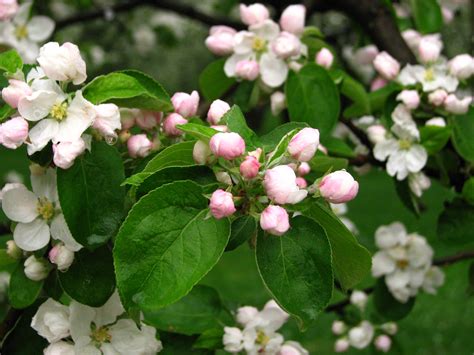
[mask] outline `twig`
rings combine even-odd
[[[23,313],[23,310],[13,309],[15,308],[10,308],[2,323],[0,325],[0,341],[3,341],[6,335],[12,330]]]

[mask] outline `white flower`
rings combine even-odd
[[[410,189],[417,197],[421,197],[423,193],[423,191],[428,189],[431,185],[431,181],[430,180],[423,172],[418,172],[420,173],[409,174],[408,177],[408,182]]]
[[[272,51],[271,46],[272,42],[277,38],[280,32],[278,24],[270,20],[266,20],[261,23],[249,27],[249,31],[240,31],[234,37],[234,54],[227,59],[224,68],[226,75],[230,77],[234,77],[236,73],[236,68],[238,63],[245,60],[257,60],[259,65],[261,78],[264,84],[270,87],[274,88],[283,84],[287,77],[288,73],[288,66],[284,59],[278,58],[276,54]]]
[[[224,349],[228,352],[233,353],[237,353],[241,351],[244,347],[244,345],[243,340],[244,342],[243,335],[241,329],[240,329],[236,327],[224,327],[224,334],[223,339]]]
[[[442,63],[427,67],[420,65],[407,65],[403,68],[398,76],[398,80],[401,84],[406,86],[410,85],[414,85],[417,83],[422,83],[423,91],[430,92],[439,89],[444,89],[448,92],[454,92],[458,86],[459,82],[457,78],[449,74],[447,65],[445,63]]]
[[[355,305],[356,306],[361,310],[364,310],[368,300],[368,298],[367,294],[362,291],[358,290],[354,290],[351,294],[350,299],[351,304]]]
[[[48,340],[48,342],[53,343],[70,336],[69,308],[66,306],[59,303],[52,299],[49,299],[41,305],[32,319],[31,327],[37,331],[39,335]]]
[[[45,279],[48,275],[50,270],[50,266],[45,259],[41,258],[36,258],[35,255],[31,255],[24,261],[24,272],[25,276],[31,280],[36,281],[40,281]]]
[[[38,175],[32,174],[31,179],[33,189],[33,193],[24,187],[15,188],[5,192],[3,196],[2,207],[5,214],[9,219],[18,223],[15,228],[13,235],[16,244],[22,249],[28,251],[33,251],[41,249],[49,243],[51,235],[54,239],[61,240],[71,251],[78,251],[82,246],[75,241],[70,232],[60,208],[58,198],[56,184],[56,174],[54,169],[48,169],[42,174]]]
[[[240,307],[237,311],[236,319],[238,323],[239,323],[244,326],[248,324],[250,322],[257,316],[259,312],[257,308],[250,306],[243,306],[245,307]]]
[[[374,328],[370,322],[366,321],[362,321],[358,326],[351,329],[348,334],[349,341],[350,345],[358,349],[363,349],[367,347],[371,342],[373,338],[374,334]]]
[[[279,355],[309,355],[308,351],[302,347],[300,343],[293,341],[288,341],[284,343],[279,352]]]
[[[39,51],[38,43],[44,42],[53,32],[55,25],[51,19],[45,16],[35,16],[30,19],[30,14],[32,2],[26,2],[21,5],[18,11],[12,20],[3,22],[0,23],[0,43],[5,44],[14,48],[18,51],[25,63],[31,64],[35,61]]]
[[[71,344],[64,341],[58,341],[60,342],[51,343],[48,347],[43,350],[43,354],[46,355],[76,355],[74,351],[74,346]]]
[[[436,289],[444,284],[444,281],[445,277],[444,273],[439,267],[433,266],[426,272],[422,287],[424,291],[431,294],[435,294],[436,293]]]

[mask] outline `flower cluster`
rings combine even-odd
[[[117,291],[111,297],[102,307],[94,308],[72,301],[68,307],[50,298],[41,305],[32,320],[31,327],[51,344],[43,350],[45,355],[62,354],[114,354],[127,355],[132,354],[153,355],[162,350],[162,343],[156,339],[156,329],[141,323],[140,329],[133,320],[121,317],[125,312],[121,303]]]
[[[39,66],[32,69],[26,76],[26,81],[22,73],[18,78],[11,78],[7,87],[2,90],[2,99],[19,112],[0,126],[0,143],[13,150],[26,142],[29,156],[41,150],[51,142],[54,155],[53,159],[56,166],[65,169],[71,167],[76,157],[82,154],[90,145],[90,135],[84,134],[89,128],[109,139],[117,136],[115,131],[121,127],[119,108],[113,104],[94,105],[85,99],[81,90],[70,92],[66,91],[70,84],[78,85],[83,83],[86,79],[86,65],[80,54],[78,47],[71,43],[65,43],[61,46],[55,42],[50,42],[41,47],[37,61]]]
[[[279,355],[291,354],[292,355],[308,355],[309,353],[299,343],[292,341],[285,341],[283,336],[277,332],[289,318],[289,315],[279,307],[275,301],[270,300],[260,312],[257,308],[250,306],[245,306],[237,309],[236,320],[240,327],[225,327],[223,339],[224,349],[231,353],[237,353],[244,351],[248,354],[254,355],[258,354]]]
[[[31,17],[31,13],[32,1],[28,1],[19,6],[16,0],[5,0],[0,2],[0,44],[16,49],[22,57],[23,61],[30,64],[35,62],[39,52],[39,48],[38,44],[40,44],[47,40],[53,33],[55,26],[53,20],[45,16],[35,16]]]
[[[444,274],[440,268],[432,265],[433,250],[427,242],[425,238],[415,233],[408,234],[404,226],[400,222],[395,222],[387,226],[382,226],[377,229],[375,236],[376,245],[380,250],[373,255],[372,270],[372,275],[377,278],[381,277],[385,277],[385,282],[389,291],[400,302],[405,303],[412,297],[418,293],[420,289],[432,294],[436,294],[436,289],[444,283]]]
[[[338,336],[334,346],[335,352],[339,353],[347,351],[351,347],[358,349],[362,349],[366,348],[373,342],[376,349],[383,352],[389,352],[392,342],[391,336],[395,335],[398,330],[396,323],[391,322],[378,325],[372,323],[366,319],[362,319],[355,324],[348,324],[341,320],[335,320],[332,325],[332,331],[334,335]],[[357,310],[363,318],[368,298],[367,294],[362,291],[354,290],[350,297],[350,302]]]

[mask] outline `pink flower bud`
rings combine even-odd
[[[441,106],[444,102],[448,95],[448,94],[445,90],[439,89],[437,89],[429,94],[428,97],[428,101],[435,106]]]
[[[210,30],[210,35],[205,39],[205,44],[210,51],[215,54],[221,56],[232,54],[234,41],[233,41],[236,30],[230,27],[226,26],[213,26]]]
[[[220,132],[228,132],[229,130],[227,126],[225,125],[211,125],[211,129],[212,128]]]
[[[17,0],[1,0],[0,3],[0,20],[4,21],[9,19],[13,17],[16,13],[18,11],[18,7]]]
[[[266,171],[263,183],[265,189],[268,197],[278,204],[295,204],[301,201],[306,197],[308,192],[305,190],[300,190],[297,184],[295,172],[288,165],[281,165]]]
[[[426,36],[421,39],[418,45],[418,49],[420,60],[425,63],[430,63],[434,62],[439,58],[441,51],[442,47],[442,43],[438,37],[434,35]]]
[[[291,33],[287,32],[281,32],[277,38],[272,42],[272,49],[275,54],[280,58],[285,59],[299,55],[301,50],[301,43],[298,37]]]
[[[383,352],[387,352],[390,350],[392,342],[390,337],[386,335],[381,335],[377,337],[374,342],[376,349],[381,351]]]
[[[213,216],[217,219],[221,219],[229,216],[233,214],[236,210],[234,205],[233,198],[232,194],[221,189],[217,189],[212,195],[210,201],[210,209]]]
[[[451,75],[452,75],[461,80],[469,79],[474,73],[474,58],[467,54],[462,54],[456,56],[449,61],[449,68]]]
[[[290,227],[289,221],[289,217],[287,211],[283,208],[279,206],[270,205],[264,209],[260,217],[260,225],[262,229],[270,234],[274,235],[279,236],[283,235]]]
[[[198,140],[195,144],[193,150],[193,158],[195,162],[199,165],[204,165],[208,163],[212,155],[212,153],[210,149],[208,144],[200,140]]]
[[[96,116],[93,126],[96,129],[105,137],[112,137],[116,138],[117,136],[116,130],[120,130],[122,127],[119,108],[114,104],[103,104],[95,106]]]
[[[242,155],[245,151],[245,142],[239,134],[233,132],[229,133],[220,132],[211,137],[210,144],[210,148],[213,154],[218,157],[221,157],[227,160],[231,160],[236,158]]]
[[[445,6],[441,6],[441,10],[444,24],[448,24],[451,23],[454,18],[454,12],[450,9]]]
[[[379,76],[372,81],[370,89],[372,90],[370,91],[375,91],[380,89],[387,85],[387,81],[383,78]]]
[[[135,117],[136,123],[141,129],[146,130],[151,130],[158,126],[160,123],[162,119],[163,115],[163,113],[159,112],[154,112],[150,111],[140,110],[136,116]]]
[[[304,176],[308,174],[311,170],[311,168],[309,164],[305,162],[302,162],[297,169],[297,172],[299,176]]]
[[[329,174],[324,177],[319,184],[319,189],[321,196],[330,202],[335,204],[347,202],[351,200],[356,196],[358,192],[359,186],[358,182],[354,180],[350,174],[344,170],[340,170]]]
[[[313,128],[304,128],[295,135],[291,140],[288,145],[288,151],[293,158],[299,161],[306,162],[312,159],[316,151],[319,144],[319,137],[320,135],[318,130]]]
[[[356,50],[354,54],[354,58],[356,62],[357,63],[361,65],[370,65],[374,62],[373,61],[379,52],[376,46],[374,45],[367,45]]]
[[[416,51],[422,38],[421,34],[419,32],[410,29],[402,32],[402,36],[407,44],[412,50],[412,51]]]
[[[303,32],[305,24],[306,8],[302,5],[290,5],[285,9],[281,15],[280,20],[280,24],[281,28],[285,31],[290,32],[296,35],[301,35]]]
[[[236,63],[235,72],[236,77],[238,77],[245,80],[252,81],[256,79],[258,77],[259,73],[259,65],[257,61],[253,60],[242,60]]]
[[[254,178],[258,175],[259,167],[260,169],[260,164],[256,158],[252,156],[246,156],[244,161],[241,163],[240,168],[240,172],[241,174],[244,178],[249,180]]]
[[[64,272],[70,267],[74,259],[74,252],[67,248],[62,244],[56,244],[50,251],[48,255],[51,263],[56,264],[59,270]]]
[[[445,127],[446,125],[446,124],[445,120],[441,117],[434,117],[425,122],[425,125],[428,126],[432,126]]]
[[[347,326],[346,325],[343,321],[337,320],[335,320],[332,324],[331,330],[334,335],[341,335],[347,330]]]
[[[180,130],[177,126],[178,125],[186,124],[188,121],[178,113],[172,113],[166,117],[163,123],[163,130],[164,132],[167,136],[176,137],[180,136],[184,134],[184,132]]]
[[[55,165],[63,169],[69,169],[73,164],[75,159],[85,151],[86,147],[85,141],[81,138],[74,142],[61,142],[53,145],[53,154],[54,152],[53,160]]]
[[[32,90],[28,84],[20,80],[10,79],[9,82],[9,86],[5,87],[2,91],[2,97],[5,102],[13,108],[17,108],[19,101],[23,98],[32,94]]]
[[[249,306],[246,306],[238,308],[236,318],[237,322],[244,326],[246,325],[257,317],[259,313],[258,309],[254,307]]]
[[[260,160],[261,155],[263,151],[261,148],[257,148],[256,150],[248,152],[248,155],[251,156],[255,157],[258,160]]]
[[[179,114],[184,117],[190,117],[196,115],[199,103],[199,95],[197,91],[194,91],[190,94],[182,92],[178,92],[173,95],[171,99],[175,112]]]
[[[135,117],[140,114],[140,110],[136,109],[121,108],[120,111],[121,122],[122,128],[123,130],[127,130],[131,128],[135,125]]]
[[[11,149],[15,149],[22,145],[25,141],[28,136],[28,122],[20,116],[14,117],[0,125],[0,144],[4,145],[7,148]]]
[[[400,69],[400,63],[396,60],[390,55],[384,51],[379,53],[374,60],[373,64],[378,73],[383,77],[388,80],[392,80],[396,78],[398,74]]]
[[[340,338],[342,339],[338,339],[335,343],[334,351],[337,353],[346,352],[349,348],[350,345],[348,340],[345,338]]]
[[[132,135],[128,140],[127,144],[129,155],[133,158],[142,158],[147,156],[152,148],[152,143],[145,134]]]
[[[411,110],[415,109],[419,106],[420,102],[420,97],[417,91],[415,90],[403,90],[397,95],[396,99],[404,103],[407,108]]]
[[[367,127],[367,131],[368,139],[374,144],[376,144],[385,140],[386,138],[386,134],[387,132],[384,126],[378,124]]]
[[[220,100],[216,100],[211,103],[207,116],[207,119],[209,123],[213,125],[217,125],[226,112],[230,110],[230,106],[227,102]]]
[[[284,110],[286,106],[286,98],[284,93],[280,91],[277,91],[272,94],[270,98],[271,100],[271,108],[272,114],[276,116],[276,115],[280,114],[280,112]]]
[[[306,180],[302,177],[297,177],[296,180],[297,186],[302,189],[306,188],[308,185]]]
[[[458,99],[455,95],[456,94],[452,94],[448,95],[444,102],[444,108],[449,112],[455,114],[466,114],[469,109],[469,107],[472,101],[472,97],[466,97],[462,99]]]
[[[322,48],[316,55],[315,60],[317,64],[327,69],[329,69],[332,65],[334,58],[333,53],[332,55],[331,51],[326,48]]]
[[[243,23],[249,26],[258,24],[264,21],[269,18],[269,12],[267,8],[263,5],[259,3],[254,3],[256,4],[248,5],[241,4],[239,8],[240,10],[240,16]]]

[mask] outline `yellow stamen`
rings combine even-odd
[[[266,48],[266,40],[263,40],[265,39],[259,37],[255,37],[253,40],[252,47],[255,52],[261,52],[265,50]]]
[[[409,264],[410,263],[406,260],[404,259],[400,259],[402,260],[398,260],[397,263],[398,268],[402,269],[402,270],[406,268]]]
[[[101,344],[105,342],[110,342],[112,338],[113,337],[109,334],[108,329],[107,327],[101,327],[96,329],[91,332],[91,336],[92,340],[99,344]]]
[[[407,140],[399,140],[399,145],[400,149],[407,150],[411,147],[411,142]]]
[[[67,107],[68,107],[67,103],[63,102],[64,103],[55,104],[52,109],[51,108],[50,115],[59,122],[66,118],[67,114]]]
[[[258,331],[257,334],[256,342],[261,345],[266,346],[270,340],[270,338],[262,331]]]
[[[24,26],[20,26],[16,27],[15,32],[15,36],[20,40],[26,38],[28,35],[28,31],[27,27],[23,25]]]
[[[45,197],[43,197],[38,199],[37,206],[37,211],[38,213],[41,217],[42,218],[47,221],[51,220],[54,216],[54,207],[52,203]]]
[[[424,75],[426,81],[431,81],[435,80],[435,74],[433,69],[431,68],[429,68],[425,70],[425,74]]]

